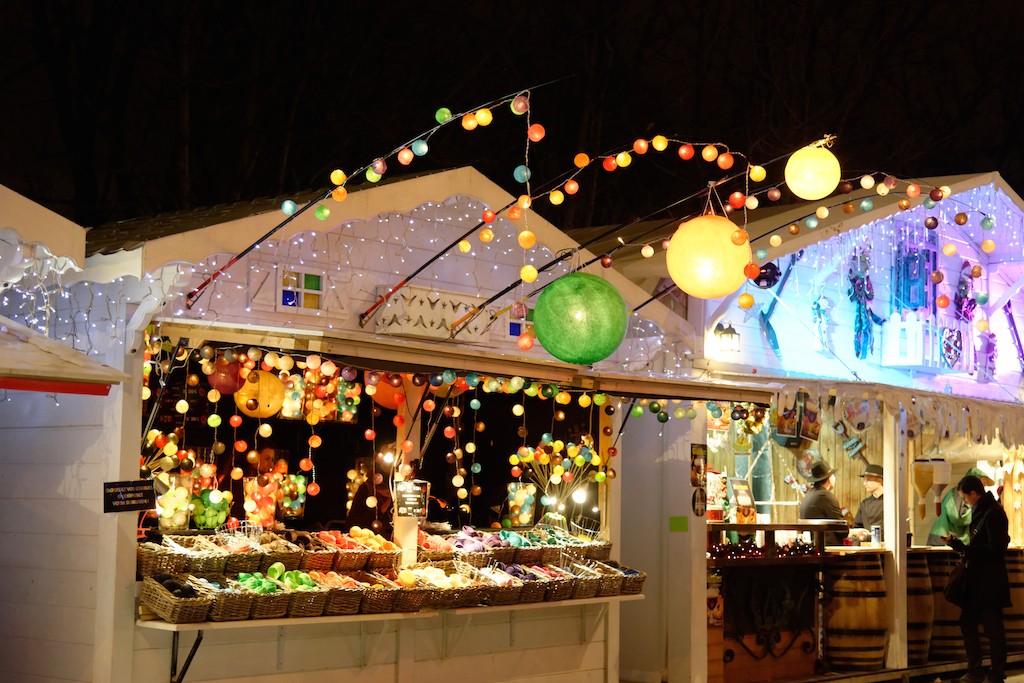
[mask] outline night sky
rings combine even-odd
[[[697,142],[720,142],[760,163],[784,155],[829,133],[840,136],[834,148],[848,178],[865,171],[886,171],[905,178],[995,170],[1024,192],[1024,52],[1019,41],[1024,2],[667,2],[660,0],[561,2],[306,2],[250,3],[9,0],[0,4],[0,182],[89,228],[140,216],[327,187],[332,168],[357,169],[434,126],[434,110],[443,105],[458,113],[537,84],[555,82],[532,90],[531,118],[545,126],[547,137],[530,148],[530,166],[538,186],[570,170],[576,151],[600,154],[657,134]],[[724,176],[712,163],[679,160],[672,148],[610,174],[595,166],[580,175],[581,192],[558,208],[538,201],[535,209],[564,229],[616,223],[652,213]],[[502,105],[489,128],[468,132],[451,123],[430,138],[430,154],[403,168],[392,160],[386,177],[472,164],[516,196],[522,192],[511,171],[525,159],[525,123]],[[781,182],[781,163],[770,166],[768,182]],[[678,216],[700,209],[692,203],[672,209]]]

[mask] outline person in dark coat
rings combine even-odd
[[[847,521],[836,496],[831,491],[834,480],[834,469],[821,459],[811,464],[809,478],[813,485],[806,493],[800,504],[800,518],[810,520],[826,520]],[[826,536],[826,545],[841,545],[846,536],[843,532],[829,532]]]
[[[880,465],[869,464],[862,475],[864,488],[869,495],[859,504],[854,523],[855,528],[871,530],[872,526],[878,525],[884,530],[883,476],[883,469]]]
[[[977,476],[965,476],[957,486],[965,502],[973,507],[968,544],[953,536],[946,539],[949,545],[965,558],[966,590],[959,621],[968,663],[967,673],[960,679],[961,683],[1002,683],[1005,677],[1007,648],[1002,609],[1011,606],[1009,582],[1005,556],[1009,542],[1008,519],[1002,507],[991,493],[985,491],[982,481]],[[983,674],[979,624],[983,624],[990,645],[991,666],[987,674]]]

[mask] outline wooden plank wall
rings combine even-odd
[[[37,681],[91,681],[93,676],[98,522],[102,507],[102,460],[106,453],[89,446],[102,440],[104,399],[95,397],[53,396],[29,392],[11,392],[6,398],[0,393],[0,548],[0,615],[0,680]]]
[[[280,641],[277,627],[208,631],[188,674],[188,680],[224,683],[250,683],[255,678],[276,683],[307,683],[312,675],[321,680],[357,680],[363,682],[445,683],[457,679],[485,682],[546,680],[555,683],[604,683],[606,634],[602,620],[603,605],[573,605],[569,602],[540,609],[488,612],[396,622],[377,621],[365,623],[366,634],[359,623],[287,626]],[[136,629],[133,680],[139,683],[167,681],[171,633]],[[195,635],[182,634],[182,660]],[[362,667],[361,659],[365,654],[369,660]],[[409,642],[412,652],[403,649]]]

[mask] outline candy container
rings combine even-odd
[[[261,475],[257,477],[245,477],[243,481],[244,501],[243,505],[247,520],[261,526],[266,529],[271,529],[275,527],[276,497],[279,486],[278,482],[266,475]]]
[[[155,501],[160,530],[165,531],[188,530],[192,485],[192,475],[173,473],[162,473],[157,476],[155,486],[158,494]]]
[[[302,474],[285,474],[280,484],[281,494],[277,511],[278,518],[283,520],[300,518],[303,516],[306,497],[307,478]]]
[[[214,529],[225,522],[229,513],[232,498],[230,491],[223,492],[218,489],[217,469],[215,464],[211,461],[198,464],[193,473],[192,516],[195,526],[200,529]]]

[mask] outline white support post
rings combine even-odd
[[[886,661],[887,669],[902,669],[908,667],[907,648],[907,535],[910,530],[908,516],[909,507],[906,423],[906,413],[900,410],[893,416],[886,405],[882,412],[883,426],[883,442],[882,465],[884,472],[884,545],[886,549],[885,583],[890,606],[889,637]]]

